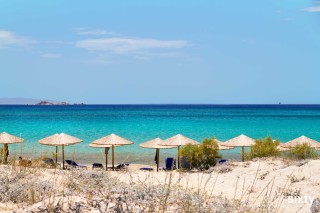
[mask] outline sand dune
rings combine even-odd
[[[127,171],[113,172],[82,170],[78,169],[64,171],[57,169],[29,168],[23,168],[11,166],[0,166],[1,172],[2,185],[0,191],[6,190],[12,194],[11,188],[18,186],[27,188],[31,185],[35,188],[42,189],[43,193],[34,192],[33,198],[29,196],[31,192],[31,188],[26,192],[20,188],[15,189],[21,193],[26,193],[25,198],[16,199],[0,196],[0,211],[10,211],[18,209],[18,212],[43,210],[55,206],[64,209],[80,208],[84,212],[98,212],[98,206],[102,207],[103,200],[108,200],[108,204],[103,207],[110,212],[115,211],[120,196],[123,200],[128,199],[128,203],[122,205],[131,207],[136,210],[140,208],[154,208],[154,212],[158,211],[163,198],[168,193],[168,200],[165,205],[165,212],[183,212],[185,207],[184,199],[189,196],[192,204],[196,207],[196,202],[200,202],[201,208],[224,212],[236,211],[240,212],[251,211],[257,212],[267,209],[271,212],[311,212],[310,208],[312,203],[316,198],[320,198],[320,160],[300,161],[288,161],[280,159],[264,159],[248,162],[233,162],[215,167],[211,170],[206,172],[168,172],[164,171],[156,172],[143,171],[139,170],[143,165],[130,165]],[[8,177],[13,178],[10,182],[6,182]],[[99,201],[99,206],[93,203]],[[15,181],[15,185],[9,185]],[[116,200],[113,196],[118,196]]]

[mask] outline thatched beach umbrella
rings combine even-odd
[[[244,147],[249,147],[255,144],[255,140],[245,135],[241,134],[240,136],[233,138],[225,142],[224,141],[224,146],[235,147],[242,147],[242,162],[244,162]]]
[[[107,168],[108,162],[108,153],[111,146],[112,148],[112,145],[100,145],[92,143],[88,145],[91,147],[96,148],[105,148],[105,157],[106,171],[108,170],[108,166]],[[116,146],[118,146],[117,144]]]
[[[95,141],[90,144],[98,145],[102,146],[103,145],[111,145],[112,149],[112,168],[114,171],[114,147],[118,145],[118,146],[129,145],[130,145],[134,143],[130,141],[119,136],[114,134],[109,134],[111,135],[106,136]]]
[[[223,142],[215,138],[214,140],[216,141],[218,145],[218,149],[221,150],[227,150],[234,149],[234,147],[230,147],[229,145],[229,147],[224,145],[225,142]]]
[[[177,135],[167,139],[161,142],[160,145],[167,146],[177,146],[178,148],[178,168],[180,168],[180,146],[184,146],[189,144],[194,145],[198,145],[200,144],[196,141],[192,139],[186,137],[180,134],[177,134]]]
[[[234,147],[229,147],[224,145],[224,143],[220,142],[218,142],[218,149],[221,150],[227,150],[234,149]]]
[[[164,146],[159,144],[164,140],[159,139],[161,138],[157,138],[146,142],[139,145],[140,146],[144,148],[156,149],[156,155],[157,169],[158,172],[159,168],[159,163],[160,153],[160,149],[168,149],[177,147],[175,146]]]
[[[7,159],[9,154],[8,144],[12,144],[25,142],[23,141],[25,140],[21,138],[13,135],[11,135],[5,132],[4,132],[0,134],[0,144],[2,144],[4,145],[3,154],[4,155],[3,157],[4,163],[7,163]]]
[[[284,143],[281,143],[279,140],[279,146],[278,144],[277,149],[281,152],[287,151],[291,149],[283,147]],[[278,140],[273,140],[273,142],[276,142]]]
[[[283,147],[283,145],[285,144],[281,143],[277,146],[277,149],[281,152],[291,150],[288,148]]]
[[[287,148],[293,148],[297,146],[298,145],[307,144],[312,148],[320,148],[320,144],[319,142],[305,136],[300,136],[302,137],[299,137],[290,141],[287,141],[289,142],[283,144],[282,147]]]
[[[63,169],[65,169],[64,154],[64,146],[72,145],[78,143],[82,142],[82,140],[73,136],[63,133],[59,134],[55,134],[51,136],[49,136],[38,141],[39,143],[43,145],[54,146],[56,147],[56,161],[57,163],[58,147],[58,146],[62,146],[62,155],[63,165]]]

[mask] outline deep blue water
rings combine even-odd
[[[109,134],[114,133],[133,141],[134,145],[118,148],[117,152],[126,152],[141,153],[147,151],[137,145],[143,142],[158,137],[165,139],[179,133],[199,141],[205,138],[214,136],[223,141],[230,139],[241,134],[245,134],[253,138],[270,136],[284,142],[295,138],[304,135],[320,141],[320,105],[95,105],[73,106],[2,106],[0,108],[0,132],[7,132],[25,138],[25,143],[21,146],[14,146],[13,151],[17,152],[21,149],[28,151],[38,152],[51,148],[40,146],[37,141],[42,138],[57,133],[63,132],[81,138],[84,142],[73,146],[68,149],[81,153],[87,153],[98,152],[93,148],[88,148],[88,144],[94,140]],[[228,152],[235,152],[238,150],[232,150]]]

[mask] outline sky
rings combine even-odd
[[[208,0],[198,1],[166,0],[160,1],[138,0],[106,1],[102,0],[90,1],[79,0],[75,1],[0,0],[0,97],[15,97],[34,98],[92,104],[260,104],[320,104],[320,2],[308,0],[270,0],[264,1],[250,0],[216,1]]]

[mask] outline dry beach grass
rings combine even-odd
[[[38,162],[33,162],[32,167],[22,167],[12,164],[0,166],[0,212],[9,212],[310,212],[311,203],[290,203],[289,198],[295,196],[310,196],[315,198],[319,197],[320,185],[319,174],[320,160],[300,161],[291,161],[278,158],[268,158],[243,163],[235,162],[215,167],[205,172],[167,172],[163,171],[157,172],[139,171],[140,165],[131,165],[127,171],[106,172],[101,170],[81,169],[64,170],[43,168]]]

